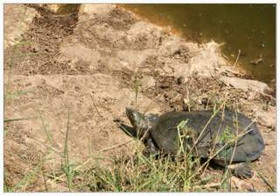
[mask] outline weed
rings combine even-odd
[[[233,133],[233,132],[229,126],[226,126],[225,130],[221,133],[222,134],[218,136],[218,142],[223,143],[223,144],[227,143],[232,140],[236,137]]]
[[[135,102],[137,105],[138,98],[139,92],[140,94],[142,83],[141,85],[141,81],[137,76],[134,82],[134,86],[135,96]]]
[[[65,173],[67,181],[68,190],[71,191],[72,187],[72,183],[73,179],[77,172],[77,170],[75,170],[75,164],[71,162],[70,163],[69,157],[69,153],[68,142],[69,138],[70,122],[70,109],[68,109],[68,116],[67,123],[66,134],[64,144],[64,154],[63,159],[64,157],[64,163],[62,167],[62,171]]]

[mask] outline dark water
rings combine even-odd
[[[248,73],[253,75],[254,78],[269,83],[276,77],[276,4],[137,4],[132,5],[124,5],[124,7],[137,13],[148,19],[152,22],[170,26],[178,31],[184,37],[188,40],[192,39],[198,42],[204,43],[212,39],[219,43],[224,42],[223,51],[226,56],[230,59],[233,65],[239,55],[238,63],[247,70]]]

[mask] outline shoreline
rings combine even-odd
[[[190,41],[198,43],[202,43],[202,40],[200,40],[191,34],[196,33],[190,30],[192,29],[182,29],[182,27],[177,25],[177,28],[175,27],[174,26],[168,17],[161,16],[164,18],[162,18],[157,14],[153,14],[148,10],[153,8],[151,7],[147,6],[148,12],[147,14],[145,11],[142,7],[137,7],[132,6],[120,5],[120,7],[132,12],[141,18],[141,20],[147,21],[166,29],[166,30],[171,32],[176,35],[183,38],[187,41]],[[270,79],[261,77],[263,78],[262,79],[255,77],[253,73],[250,73],[255,71],[255,69],[260,71],[261,72],[266,70],[259,70],[260,67],[265,65],[260,65],[258,64],[264,61],[263,57],[255,58],[256,57],[251,55],[250,65],[251,64],[256,65],[253,67],[248,67],[245,65],[250,63],[249,62],[245,62],[243,58],[249,54],[242,54],[245,52],[241,52],[241,54],[237,54],[229,53],[229,51],[226,52],[225,46],[223,46],[222,51],[225,58],[229,60],[229,58],[231,63],[234,67],[238,59],[238,66],[242,69],[244,69],[250,78],[251,79],[258,80],[265,83],[269,85],[270,87],[275,89],[275,77],[274,78],[269,76]],[[225,40],[220,38],[218,43],[222,43],[226,41]],[[207,42],[211,41],[211,36],[210,38],[209,36],[208,41],[204,40],[203,43],[207,43]],[[226,47],[231,47],[229,43],[224,45],[229,45]],[[215,42],[216,38],[217,37],[213,36]],[[153,11],[157,13],[156,9]],[[229,57],[233,55],[236,57]],[[273,74],[276,75],[276,72]],[[168,15],[169,17],[172,15]],[[186,31],[185,33],[182,31]],[[151,17],[148,16],[151,15]],[[238,53],[237,50],[236,53]],[[152,19],[155,18],[157,19]]]

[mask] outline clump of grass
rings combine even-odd
[[[121,159],[113,162],[111,167],[104,167],[100,165],[99,167],[94,169],[87,174],[90,183],[89,186],[91,191],[108,191],[121,192],[160,191],[190,191],[193,183],[193,181],[189,179],[190,174],[193,169],[194,164],[189,164],[192,163],[189,159],[178,161],[174,161],[172,157],[168,156],[163,158],[158,159],[154,159],[152,156],[148,157],[143,156],[142,153],[138,153],[134,156],[128,157],[125,159]]]
[[[64,162],[62,167],[62,171],[64,172],[66,176],[66,180],[69,192],[70,191],[72,190],[72,182],[77,172],[75,169],[75,164],[70,161],[69,158],[69,151],[68,142],[70,126],[70,112],[68,109],[68,115],[67,124],[66,135],[64,145],[64,154],[63,159],[64,157]]]

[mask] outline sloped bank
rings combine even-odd
[[[133,14],[114,5],[106,4],[86,4],[81,6],[80,11],[76,18],[62,19],[58,17],[38,15],[25,35],[25,40],[32,42],[32,46],[24,49],[29,52],[38,53],[36,57],[27,55],[18,59],[13,59],[13,68],[5,61],[5,86],[11,92],[27,92],[5,102],[5,119],[26,117],[31,119],[24,121],[11,121],[7,126],[9,131],[5,135],[5,168],[8,173],[7,182],[11,185],[17,184],[40,160],[40,155],[46,155],[49,161],[44,161],[44,170],[49,171],[57,171],[61,164],[62,157],[60,155],[64,150],[64,146],[66,130],[70,127],[68,140],[69,156],[75,163],[86,163],[97,164],[105,163],[103,159],[89,159],[98,156],[109,158],[133,154],[133,140],[118,129],[113,121],[116,117],[127,121],[124,113],[126,107],[134,107],[142,111],[158,113],[174,110],[200,110],[211,109],[225,101],[228,107],[245,113],[257,122],[266,142],[266,147],[263,157],[253,165],[274,185],[276,168],[275,129],[275,99],[269,94],[271,90],[266,84],[257,81],[244,79],[245,74],[233,67],[223,58],[217,43],[212,42],[200,45],[195,43],[187,42],[179,37],[171,34],[160,27],[142,21]],[[242,182],[238,189],[245,190],[254,189],[260,191],[267,191],[266,186],[259,176],[255,175],[252,179]],[[29,190],[44,190],[43,178],[39,175],[37,181],[30,184]],[[50,190],[61,191],[66,189],[63,184],[54,184],[53,180],[47,178],[46,182]],[[11,55],[8,48],[5,54],[8,60]],[[50,145],[53,150],[49,152]]]

